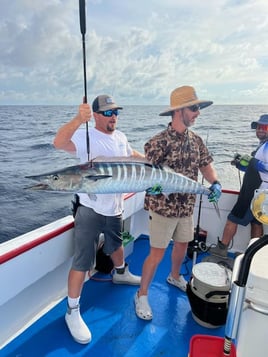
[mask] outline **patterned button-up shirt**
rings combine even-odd
[[[184,175],[196,181],[198,178],[198,169],[211,163],[213,160],[200,136],[189,130],[186,130],[182,135],[172,128],[171,123],[169,123],[168,128],[151,138],[144,146],[146,158],[153,164],[158,165],[168,166],[176,172]],[[168,195],[163,194],[157,195],[150,195],[146,194],[145,199],[145,209],[150,209],[159,214],[168,217],[190,217],[193,213],[196,196],[195,194],[187,194],[173,193]]]

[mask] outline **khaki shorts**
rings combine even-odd
[[[194,229],[193,216],[189,217],[165,217],[160,215],[156,213],[149,209],[149,227],[150,241],[150,245],[155,248],[166,248],[170,242],[171,238],[175,241],[184,243],[192,241],[194,237]]]

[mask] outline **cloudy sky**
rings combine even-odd
[[[180,85],[193,85],[201,99],[211,99],[216,104],[268,104],[268,0],[86,0],[87,15],[86,50],[88,102],[101,93],[113,94],[121,104],[168,104],[170,91]],[[83,81],[83,64],[82,39],[79,22],[79,0],[1,0],[0,25],[0,104],[76,104],[80,102],[84,92]]]

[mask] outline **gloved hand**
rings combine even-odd
[[[233,160],[231,161],[231,165],[236,166],[238,165],[242,156],[240,154],[236,153],[235,152]]]
[[[250,161],[252,158],[252,156],[245,154],[247,155],[243,155],[240,160],[240,165],[244,167],[247,167],[248,166]]]
[[[215,203],[218,202],[219,198],[220,198],[221,194],[222,187],[219,181],[215,181],[209,188],[210,192],[211,191],[208,197],[209,202]]]
[[[234,157],[235,158],[231,161],[231,165],[233,165],[239,170],[245,172],[247,168],[249,163],[252,158],[251,156],[246,154],[246,155],[235,154]]]

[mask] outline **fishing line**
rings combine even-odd
[[[241,174],[239,169],[238,171],[238,176],[240,188],[241,189],[242,182],[241,181]]]
[[[229,163],[230,165],[230,160],[225,160],[223,161],[219,161],[214,163],[214,165],[217,165],[225,163]]]
[[[86,24],[86,7],[85,0],[79,0],[79,4],[80,24],[80,29],[82,37],[82,42],[83,62],[83,67],[84,87],[84,94],[83,103],[87,103],[87,87],[86,66],[86,48],[85,44]],[[86,122],[86,143],[88,158],[88,162],[90,157],[89,141],[88,122]]]

